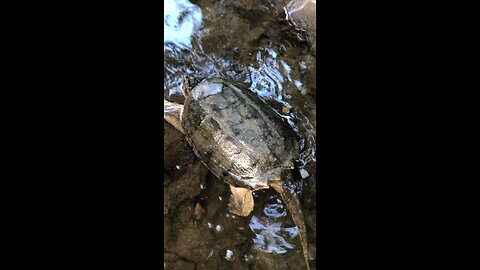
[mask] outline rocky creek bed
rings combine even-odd
[[[171,6],[165,20],[164,97],[173,102],[184,103],[180,89],[182,76],[189,74],[213,74],[233,79],[245,83],[283,116],[301,137],[301,147],[300,166],[289,175],[291,181],[295,182],[307,225],[309,248],[311,255],[311,269],[315,269],[316,233],[316,203],[315,116],[316,112],[315,95],[315,51],[294,27],[286,21],[283,8],[289,1],[191,1],[167,0]],[[164,249],[164,269],[305,269],[300,240],[293,222],[280,197],[273,189],[255,191],[255,210],[247,217],[234,216],[227,210],[230,193],[228,186],[209,172],[196,157],[181,133],[168,124],[164,122]]]

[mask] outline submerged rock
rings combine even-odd
[[[196,265],[192,262],[187,261],[179,258],[177,255],[170,253],[164,253],[164,270],[173,270],[177,269],[188,270],[192,270],[196,269]]]
[[[182,202],[188,199],[192,199],[199,195],[202,191],[201,187],[201,183],[205,181],[208,173],[208,169],[197,159],[194,164],[188,167],[169,184],[168,186],[164,187],[164,215],[168,215]]]
[[[284,9],[288,19],[298,28],[306,31],[307,39],[315,48],[316,44],[316,0],[293,0],[287,4]]]

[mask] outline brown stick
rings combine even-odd
[[[280,181],[275,181],[271,183],[270,182],[270,186],[276,190],[280,195],[285,203],[287,208],[288,209],[295,224],[298,228],[304,256],[305,262],[308,270],[310,270],[308,251],[307,232],[303,214],[300,209],[301,206],[299,201],[296,196],[296,195],[285,189]],[[284,183],[287,185],[289,183]]]

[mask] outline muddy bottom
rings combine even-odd
[[[164,194],[165,198],[164,227],[164,269],[305,269],[301,245],[297,230],[280,197],[273,189],[258,191],[254,192],[255,202],[255,210],[247,217],[242,217],[231,214],[228,210],[228,203],[230,196],[229,186],[210,173],[206,168],[195,156],[181,134],[168,124],[164,124],[165,134],[165,171]],[[315,226],[314,205],[311,205],[312,209],[304,208],[309,235],[310,249],[314,257],[315,249]]]

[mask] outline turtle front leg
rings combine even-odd
[[[253,191],[245,188],[238,188],[230,185],[231,195],[229,206],[229,211],[234,214],[240,216],[248,216],[252,211],[254,207]]]
[[[181,114],[183,109],[183,105],[181,105],[174,103],[168,101],[164,99],[164,120],[165,120],[182,133],[185,134],[184,130],[181,124]]]

